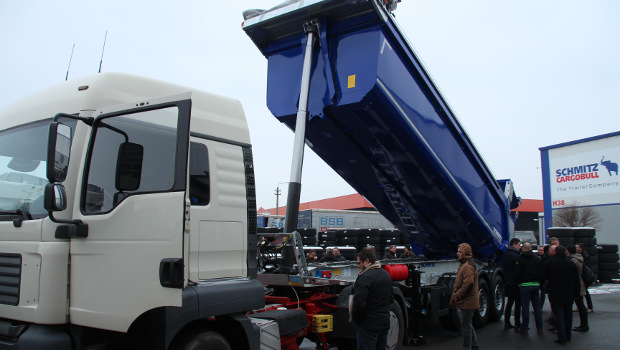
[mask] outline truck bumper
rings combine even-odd
[[[16,349],[25,350],[29,349],[46,350],[71,350],[71,340],[69,336],[65,331],[64,326],[34,325],[24,326],[25,330],[21,326],[16,326],[7,321],[0,320],[0,350],[7,349]]]

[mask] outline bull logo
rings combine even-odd
[[[610,176],[611,176],[613,171],[617,176],[618,174],[618,164],[616,163],[614,163],[608,160],[606,161],[604,161],[604,156],[603,156],[600,163],[601,165],[605,166],[608,171]]]

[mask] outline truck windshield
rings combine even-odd
[[[48,215],[43,206],[43,194],[44,188],[48,181],[46,177],[46,163],[47,143],[50,119],[5,130],[0,132],[0,221],[13,219],[13,214],[29,219],[43,218]],[[76,122],[69,120],[69,125],[73,128]]]

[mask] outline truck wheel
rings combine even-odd
[[[473,320],[473,324],[475,328],[481,328],[485,326],[489,318],[491,305],[490,304],[490,297],[488,285],[485,279],[479,279],[479,294],[480,307],[477,313],[474,314]]]
[[[198,330],[187,334],[180,339],[179,342],[172,347],[175,350],[232,350],[227,340],[220,334],[214,331],[210,331]]]
[[[402,349],[402,347],[405,329],[403,314],[399,304],[395,301],[391,304],[390,313],[390,329],[388,335],[388,342],[387,340],[388,349],[393,350],[398,350]]]
[[[496,275],[493,280],[491,291],[491,307],[490,320],[493,322],[500,320],[503,315],[505,304],[505,300],[503,280],[500,275]]]

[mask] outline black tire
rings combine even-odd
[[[491,299],[487,282],[483,279],[479,279],[479,292],[478,292],[480,303],[480,307],[477,312],[474,313],[473,320],[473,326],[476,328],[480,328],[484,327],[487,323],[489,319],[490,315],[491,303]]]
[[[232,350],[232,349],[227,340],[220,334],[214,331],[196,330],[181,336],[178,340],[178,342],[171,347],[174,350]]]
[[[598,267],[598,271],[600,272],[605,271],[609,271],[611,272],[616,271],[616,272],[620,270],[620,263],[618,262],[599,262]]]
[[[598,264],[599,259],[597,254],[593,256],[589,256],[585,261],[587,265],[593,265]]]
[[[599,273],[598,272],[598,264],[594,263],[596,264],[592,264],[591,263],[590,268],[593,272],[595,274]]]
[[[548,228],[546,232],[549,237],[556,237],[561,239],[563,237],[570,237],[570,238],[574,237],[574,234],[575,230],[571,228],[555,227],[557,228]]]
[[[575,243],[583,243],[583,247],[592,247],[596,246],[597,242],[597,241],[596,237],[587,237],[577,238],[576,236],[575,241]]]
[[[558,237],[559,239],[560,244],[566,247],[570,246],[574,246],[575,242],[575,239],[572,237]]]
[[[323,231],[319,234],[319,238],[322,240],[331,240],[335,241],[336,239],[336,231]]]
[[[616,279],[620,278],[620,273],[617,271],[599,271],[598,274],[598,279],[602,282],[608,282],[612,280],[612,279]]]
[[[594,228],[580,228],[575,230],[574,231],[574,236],[576,239],[579,238],[595,237],[595,232],[596,232]]]
[[[441,327],[446,330],[451,331],[460,331],[461,327],[460,314],[456,307],[450,307],[448,315],[441,316],[438,320]]]
[[[597,256],[598,254],[598,250],[596,246],[589,247],[587,246],[583,248],[591,257],[593,256]]]
[[[491,298],[490,319],[491,322],[495,322],[500,320],[503,316],[505,304],[505,300],[503,280],[500,275],[496,275],[493,280],[490,293]]]
[[[338,350],[356,350],[357,348],[357,344],[356,339],[342,338],[337,338],[339,339],[335,339],[334,343],[335,343]]]
[[[620,257],[618,253],[602,253],[597,256],[598,258],[598,262],[618,262]]]
[[[360,237],[361,233],[361,230],[353,229],[348,229],[346,230],[337,230],[336,233],[336,237],[341,237],[345,236],[352,237]]]
[[[604,244],[600,244],[598,245],[597,246],[599,255],[601,253],[617,253],[618,251],[618,245]]]
[[[390,329],[388,335],[388,349],[393,350],[401,350],[402,348],[405,332],[405,323],[402,311],[400,305],[395,301],[391,304],[390,313]]]

